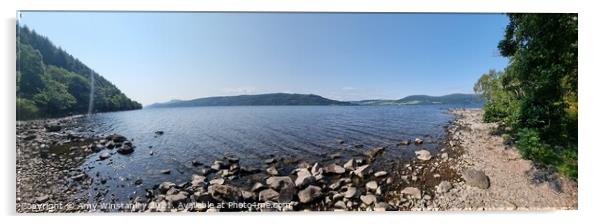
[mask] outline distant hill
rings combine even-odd
[[[282,105],[354,105],[348,102],[345,102],[328,99],[314,94],[299,94],[277,93],[273,93],[269,94],[249,95],[227,96],[222,96],[201,98],[190,100],[174,100],[164,103],[156,103],[148,106],[145,108],[179,107],[210,106],[237,106]]]
[[[88,112],[92,79],[94,84],[93,112],[101,112],[140,109],[142,105],[130,99],[114,85],[67,52],[56,46],[47,38],[26,27],[17,25],[17,46],[16,96],[17,116],[18,120],[64,116],[74,114],[80,114]]]
[[[413,95],[405,97],[396,101],[397,103],[402,104],[478,104],[483,103],[483,99],[475,94],[448,94],[450,95],[439,96],[417,95]]]

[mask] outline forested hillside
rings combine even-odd
[[[130,99],[115,86],[83,63],[60,48],[56,47],[49,39],[28,28],[17,25],[17,86],[16,90],[17,100],[17,120],[63,116],[75,114],[88,113],[89,107],[91,90],[94,89],[92,112],[101,112],[140,109],[142,105]],[[94,79],[93,86],[90,80]]]
[[[514,141],[524,157],[539,163],[556,167],[560,172],[572,177],[577,178],[578,84],[578,16],[574,14],[509,14],[510,23],[506,28],[504,37],[499,43],[498,47],[501,55],[510,58],[510,63],[504,71],[490,71],[482,76],[475,85],[474,90],[487,100],[484,106],[484,121],[501,123],[507,139]]]

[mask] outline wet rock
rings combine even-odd
[[[159,171],[161,172],[159,173],[164,174],[170,174],[171,172],[171,170],[169,169],[164,169]]]
[[[280,196],[278,192],[272,189],[266,189],[259,192],[259,201],[267,202],[268,201],[277,201],[279,196]]]
[[[409,145],[410,143],[411,142],[407,140],[403,140],[401,141],[400,141],[399,145]]]
[[[489,178],[485,174],[483,171],[472,169],[467,169],[462,173],[462,177],[466,182],[467,184],[471,186],[476,187],[483,189],[488,189],[490,185]]]
[[[421,160],[426,161],[431,159],[432,157],[430,152],[426,150],[418,150],[420,151],[415,151],[415,155],[416,154],[418,159]]]
[[[384,151],[384,147],[376,147],[369,150],[364,153],[369,159],[373,159]]]
[[[271,158],[264,160],[265,165],[266,164],[270,164],[275,163],[275,159],[274,158]]]
[[[375,173],[374,172],[374,176],[378,178],[381,177],[383,177],[387,175],[387,172],[385,171],[379,171]]]
[[[143,181],[142,179],[138,179],[133,183],[136,185],[140,185],[144,182]]]
[[[328,165],[323,168],[324,173],[329,174],[341,174],[345,173],[345,169],[342,167],[336,164],[333,163]]]
[[[419,138],[416,138],[414,141],[415,144],[418,145],[423,143],[423,140]]]
[[[279,190],[286,187],[293,187],[295,186],[291,178],[287,176],[271,176],[273,177],[269,177],[266,181],[266,184],[271,188],[277,190]]]
[[[413,198],[417,199],[421,199],[421,192],[418,188],[412,187],[405,187],[400,193],[403,195],[407,195]]]
[[[364,204],[369,205],[370,205],[377,202],[375,201],[377,200],[375,196],[371,194],[367,194],[369,195],[362,195],[361,194],[360,199]]]
[[[99,154],[99,158],[100,160],[104,160],[110,158],[111,156],[112,155],[108,152],[101,152],[103,153]]]
[[[341,153],[337,152],[338,153],[334,153],[330,155],[329,156],[330,159],[336,159],[341,157]]]
[[[272,166],[268,168],[267,168],[266,172],[270,175],[275,176],[279,175],[279,173],[277,169],[275,168],[277,167]]]
[[[357,165],[355,159],[350,159],[350,160],[346,162],[343,166],[344,169],[351,171],[355,170]]]
[[[123,154],[130,154],[134,151],[134,147],[130,145],[127,144],[123,144],[117,151],[118,153]]]
[[[353,172],[353,173],[359,177],[363,178],[365,174],[366,175],[368,173],[368,169],[369,165],[367,163],[366,165],[360,166],[356,168]]]
[[[155,131],[155,135],[163,135],[164,133],[164,131]]]
[[[113,141],[115,143],[121,143],[127,141],[127,138],[121,135],[117,134],[113,134],[106,137],[108,138],[105,139]]]
[[[176,186],[176,184],[171,182],[162,182],[158,187],[159,191],[164,194],[165,193],[170,189]]]
[[[321,188],[316,186],[311,185],[306,188],[298,192],[298,196],[301,203],[308,203],[318,198],[322,195]]]
[[[192,163],[192,165],[196,167],[196,166],[200,166],[204,164],[196,160],[193,160]]]
[[[366,186],[365,184],[367,190],[371,191],[375,191],[378,187],[378,185],[376,181],[371,181],[367,183],[366,182]]]
[[[357,188],[353,187],[348,187],[344,194],[345,199],[346,198],[354,198],[358,195],[358,191]]]

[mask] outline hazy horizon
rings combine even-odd
[[[472,93],[472,86],[481,74],[490,69],[503,69],[509,60],[497,54],[497,46],[508,20],[503,14],[431,14],[375,13],[166,13],[134,12],[22,12],[19,24],[25,25],[43,35],[113,83],[129,97],[145,105],[173,100],[187,100],[207,97],[283,93],[316,94],[333,100],[348,101],[376,99],[398,99],[411,95],[427,95],[438,96],[456,93]]]

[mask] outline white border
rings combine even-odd
[[[0,134],[2,159],[1,174],[3,186],[0,197],[3,202],[0,207],[4,215],[13,216],[2,220],[7,223],[24,222],[55,223],[75,222],[96,223],[115,222],[119,223],[176,222],[221,223],[248,222],[305,223],[325,222],[334,223],[372,223],[381,221],[399,223],[468,223],[473,222],[484,223],[574,223],[590,219],[594,221],[601,203],[600,190],[600,161],[602,148],[598,140],[601,127],[599,99],[602,73],[599,68],[602,36],[600,32],[601,10],[594,2],[562,0],[437,0],[395,1],[373,0],[368,1],[350,0],[333,0],[329,1],[301,0],[288,1],[282,0],[218,0],[214,1],[158,0],[84,0],[80,1],[70,0],[26,0],[16,1],[1,1],[2,23],[2,52],[0,59],[2,71],[0,92],[2,105],[0,111],[0,123],[2,127]],[[326,11],[365,12],[562,12],[579,13],[579,62],[580,114],[579,143],[580,147],[579,160],[580,169],[579,192],[579,211],[538,212],[433,212],[407,213],[323,213],[249,214],[245,213],[178,215],[140,215],[128,216],[121,214],[86,216],[69,215],[65,216],[27,216],[14,214],[15,192],[14,180],[15,176],[15,136],[15,84],[14,72],[15,68],[15,16],[18,9],[35,10],[109,10],[132,11],[269,11],[322,12]]]

